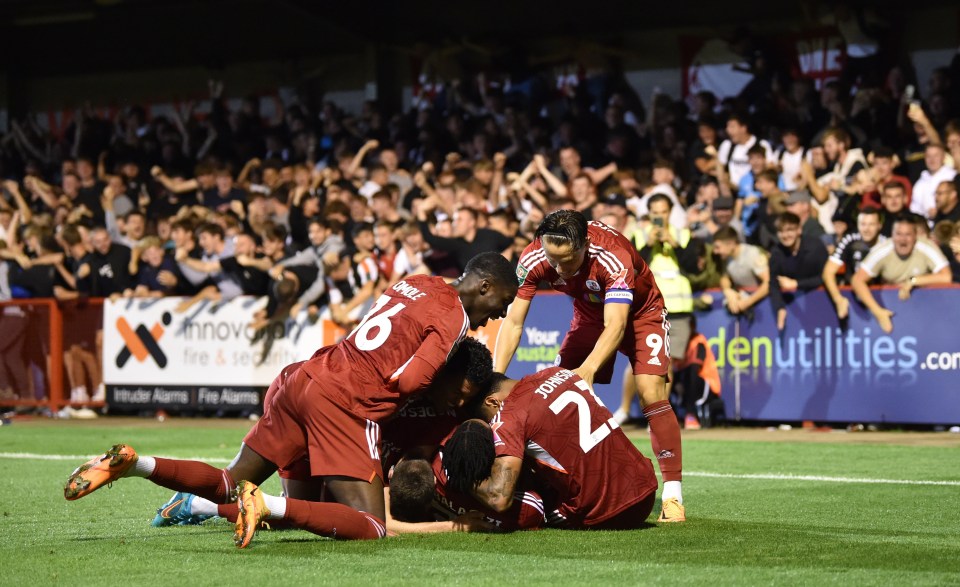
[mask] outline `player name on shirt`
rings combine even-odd
[[[548,399],[551,393],[572,377],[575,375],[572,371],[562,370],[550,377],[535,390],[534,393],[541,396],[544,399]]]
[[[427,294],[423,292],[404,281],[400,281],[392,287],[392,290],[412,300],[416,300],[426,296]]]

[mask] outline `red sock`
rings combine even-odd
[[[663,400],[649,405],[643,409],[643,413],[648,421],[651,433],[651,444],[664,481],[682,481],[682,455],[680,427],[669,401]]]
[[[233,502],[226,504],[221,504],[217,506],[218,512],[218,516],[225,518],[230,522],[235,523],[239,514],[239,507],[237,502]],[[293,524],[287,519],[281,520],[269,520],[269,525],[272,530],[289,529],[294,528]]]
[[[228,503],[236,483],[226,469],[219,469],[198,461],[179,460],[156,458],[156,467],[148,479],[156,484],[173,490],[194,494],[217,503]]]
[[[386,532],[383,522],[376,517],[341,504],[303,501],[289,498],[286,501],[286,512],[284,520],[291,522],[293,526],[323,536],[346,540],[354,540],[377,539],[385,536]]]
[[[217,510],[218,516],[225,518],[231,522],[236,523],[239,513],[239,508],[237,502],[233,502],[226,504],[221,504],[217,506]]]

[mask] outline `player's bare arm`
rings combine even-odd
[[[520,473],[522,460],[516,457],[508,456],[502,456],[495,459],[490,477],[478,485],[475,491],[475,497],[496,512],[504,512],[512,506],[515,487]]]
[[[573,370],[592,387],[594,379],[596,373],[616,352],[622,341],[630,310],[630,304],[616,303],[607,303],[604,307],[604,328],[593,350],[580,367]]]
[[[518,298],[514,299],[501,325],[497,338],[494,353],[494,371],[505,373],[519,345],[522,335],[523,325],[531,304],[530,300]]]

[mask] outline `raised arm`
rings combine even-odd
[[[538,154],[534,156],[534,162],[538,173],[544,178],[551,190],[553,190],[557,195],[565,197],[568,195],[568,190],[565,184],[558,178],[547,168],[545,159],[542,155]]]

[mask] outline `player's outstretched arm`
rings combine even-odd
[[[502,513],[511,507],[516,485],[521,469],[522,459],[510,456],[496,457],[492,468],[490,477],[478,485],[474,492],[476,498],[496,512]]]
[[[494,372],[505,373],[519,345],[521,339],[523,326],[532,301],[519,298],[514,299],[501,325],[497,338],[494,350]]]
[[[580,367],[573,370],[592,387],[595,374],[616,352],[623,339],[631,305],[623,303],[607,303],[604,307],[604,329],[598,339],[594,350],[589,354]]]

